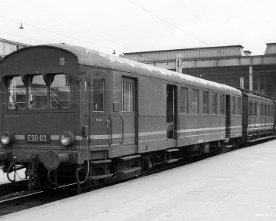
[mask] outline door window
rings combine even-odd
[[[121,111],[124,112],[134,112],[134,82],[122,81],[122,100]]]
[[[104,111],[104,98],[105,80],[103,79],[94,79],[93,82],[93,110],[96,111]]]

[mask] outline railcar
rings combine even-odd
[[[80,47],[63,44],[28,47],[15,52],[5,57],[1,64],[1,133],[0,160],[4,165],[3,170],[8,174],[22,168],[26,168],[26,177],[29,181],[29,188],[40,187],[56,187],[73,183],[77,183],[80,190],[82,184],[114,181],[141,174],[142,170],[147,170],[158,164],[170,164],[189,154],[200,154],[219,150],[226,141],[237,144],[242,137],[242,92],[232,87],[132,61]]]
[[[274,108],[275,104],[274,100],[270,98],[263,95],[247,91],[243,91],[243,133],[244,139],[248,142],[256,140],[266,139],[274,133]]]

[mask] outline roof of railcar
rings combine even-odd
[[[232,94],[241,95],[241,93],[238,89],[225,85],[195,77],[185,74],[183,74],[160,68],[153,66],[130,60],[107,54],[93,50],[82,47],[64,44],[51,44],[49,45],[41,45],[29,47],[21,50],[28,50],[33,48],[44,47],[50,47],[62,49],[66,51],[70,52],[76,56],[80,65],[85,65],[97,67],[100,67],[133,73],[166,80],[174,82],[181,82],[190,85],[202,87],[215,90],[220,90]],[[20,53],[20,51],[17,51],[12,54]]]
[[[246,92],[245,94],[250,98],[256,99],[264,101],[273,102],[275,101],[274,98],[270,98],[265,96],[261,94],[254,94],[251,92]]]

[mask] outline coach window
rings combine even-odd
[[[253,106],[252,101],[249,101],[248,114],[249,116],[253,116]]]
[[[52,82],[50,86],[50,105],[51,109],[66,109],[70,108],[70,86],[68,80],[64,74],[57,74],[51,76],[51,82]]]
[[[179,100],[180,106],[180,113],[187,113],[188,111],[188,88],[184,87],[180,87],[180,102]]]
[[[226,95],[222,94],[220,96],[220,114],[223,115],[225,114],[225,96]]]
[[[253,110],[253,116],[257,116],[257,104],[258,103],[254,102],[254,110],[253,108],[254,112]]]
[[[264,104],[262,103],[260,103],[260,116],[264,116]]]
[[[231,111],[232,115],[235,115],[236,113],[236,97],[232,96],[232,100],[231,104],[232,102],[231,107]]]
[[[192,89],[191,104],[191,113],[194,114],[198,114],[199,112],[199,91],[196,89]]]
[[[29,101],[28,99],[29,105],[29,109],[34,110],[43,110],[48,108],[48,98],[47,87],[42,75],[31,75],[33,76],[29,76],[28,80],[29,84],[28,83],[29,89]]]
[[[217,113],[217,94],[215,93],[211,93],[211,106],[212,108],[211,113],[214,115],[218,114]]]
[[[260,116],[260,103],[257,103],[257,115],[255,116]]]
[[[209,92],[205,91],[203,91],[203,114],[209,114]]]
[[[9,95],[8,102],[8,109],[12,110],[15,109],[25,109],[26,107],[26,87],[23,82],[21,76],[15,76],[11,78],[10,77],[8,84],[8,91]]]
[[[236,113],[237,115],[241,115],[241,97],[237,97],[236,100]]]
[[[134,84],[131,82],[127,81],[123,81],[122,84],[122,104],[121,108],[122,112],[134,112]]]
[[[93,82],[93,111],[104,111],[104,93],[105,83],[104,79],[94,79]]]

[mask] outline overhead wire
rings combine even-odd
[[[188,36],[204,44],[209,46],[210,45],[196,36],[192,34],[191,33],[184,30],[180,27],[176,25],[170,21],[159,15],[150,10],[143,6],[142,6],[136,2],[132,0],[127,0],[127,1],[144,11],[153,16],[159,20],[176,29],[182,32]]]
[[[112,49],[113,51],[113,48],[109,47],[106,46],[98,43],[92,42],[87,42],[75,37],[59,33],[59,32],[49,30],[49,29],[38,27],[40,26],[33,25],[29,23],[24,23],[24,26],[29,26],[35,29],[42,30],[42,31],[54,34],[60,36],[70,39],[79,41],[86,42],[86,43],[95,45],[108,49]],[[21,22],[19,21],[6,16],[0,15],[0,18],[3,18],[10,21],[17,23]],[[9,33],[10,35],[19,36],[19,35]],[[21,37],[27,38],[32,39],[28,37],[25,37],[21,35]],[[39,40],[32,38],[33,39],[31,40],[39,41]]]
[[[98,34],[98,33],[93,32],[93,35],[95,35],[105,40],[116,44],[116,45],[120,45],[121,49],[125,48],[123,49],[125,50],[131,50],[128,47],[124,46],[119,42],[115,41],[112,39],[106,37],[106,36]],[[82,31],[83,31],[81,27],[80,26],[68,21],[55,14],[54,13],[54,17],[58,19],[62,22],[70,25],[75,27],[76,28],[77,28]],[[45,14],[48,15],[48,14],[44,9],[39,8],[37,9],[41,11]],[[142,57],[149,59],[154,60],[154,58],[143,55]],[[113,49],[115,50],[114,47]],[[88,41],[87,43],[89,43]],[[110,47],[109,49],[111,49]],[[33,5],[32,6],[33,8]]]

